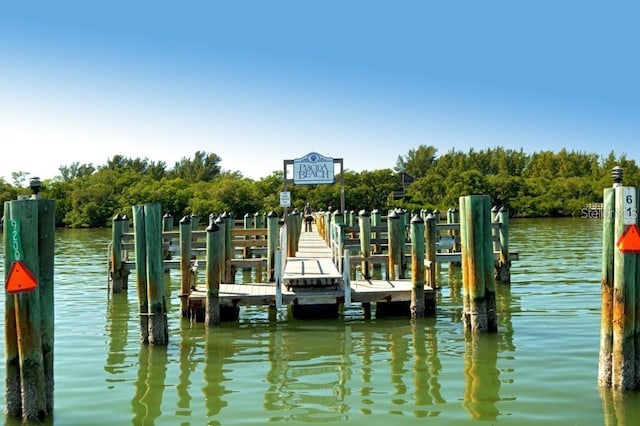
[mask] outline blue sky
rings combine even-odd
[[[612,150],[639,161],[640,123],[640,25],[640,2],[628,1],[330,1],[274,1],[94,2],[61,0],[53,2],[4,2],[0,7],[0,140],[5,148],[0,163],[0,175],[10,182],[12,172],[22,171],[45,179],[57,175],[58,167],[76,162],[103,165],[115,154],[166,162],[168,167],[199,150],[220,155],[222,168],[257,180],[282,168],[283,160],[299,158],[310,152],[343,159],[345,169],[356,171],[394,168],[397,158],[422,145],[434,145],[442,155],[451,149],[467,150],[501,146],[528,152],[566,149],[606,155]]]

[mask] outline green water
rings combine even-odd
[[[292,320],[284,307],[271,322],[265,308],[242,308],[239,323],[225,324],[207,331],[203,324],[180,320],[178,312],[178,274],[174,271],[166,283],[170,293],[169,347],[150,347],[140,344],[135,289],[111,298],[108,291],[106,257],[110,230],[64,230],[57,233],[55,279],[55,410],[51,425],[254,425],[267,423],[375,425],[408,424],[494,424],[517,425],[540,424],[576,425],[629,424],[640,415],[640,398],[634,394],[616,397],[597,388],[597,373],[600,318],[600,285],[601,221],[585,219],[512,220],[511,246],[521,257],[513,266],[511,286],[498,284],[499,331],[496,335],[465,336],[461,321],[462,294],[459,269],[451,270],[444,264],[438,276],[443,288],[437,294],[437,316],[413,322],[405,318],[364,320],[358,306],[347,308],[338,320]],[[7,424],[22,424],[14,419],[6,419]],[[4,366],[2,362],[0,376],[4,382]]]

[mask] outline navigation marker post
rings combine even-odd
[[[602,309],[598,381],[601,386],[611,388],[618,391],[640,390],[640,383],[636,377],[640,371],[640,344],[637,333],[640,321],[636,314],[638,303],[637,298],[640,294],[638,287],[640,280],[637,280],[637,255],[640,251],[640,229],[638,225],[637,208],[638,190],[634,187],[622,186],[622,168],[616,167],[611,171],[614,182],[613,188],[605,188],[603,196],[603,236],[602,279],[601,285],[602,293]]]
[[[20,418],[24,421],[42,421],[53,413],[54,375],[53,351],[54,347],[54,312],[53,279],[55,232],[55,201],[43,199],[39,196],[40,180],[32,177],[30,184],[32,195],[4,203],[5,222],[4,245],[5,250],[4,269],[8,272],[5,279],[5,414],[9,417]]]

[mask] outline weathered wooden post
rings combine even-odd
[[[127,276],[127,272],[123,266],[122,237],[123,233],[123,229],[122,225],[123,221],[123,217],[119,213],[112,219],[112,233],[111,250],[110,254],[111,258],[110,264],[111,268],[110,272],[111,280],[111,293],[119,293],[127,287],[125,283]]]
[[[423,220],[419,215],[415,215],[410,222],[410,235],[412,251],[411,258],[411,265],[412,287],[410,307],[410,315],[412,319],[424,317],[425,311],[425,298],[424,294],[425,278],[425,225]]]
[[[464,292],[464,312],[463,317],[466,328],[475,332],[497,332],[497,324],[495,298],[494,265],[491,232],[491,197],[486,195],[472,195],[460,197],[460,229],[462,245],[463,286]]]
[[[601,316],[598,381],[601,386],[611,387],[612,381],[613,315],[614,261],[614,257],[615,243],[614,239],[615,231],[615,195],[614,188],[605,188],[603,194],[603,204],[602,208],[603,230],[602,263],[601,296],[602,303]]]
[[[39,195],[40,182],[38,178],[32,178],[30,184],[33,194],[30,199],[25,198],[4,203],[4,248],[5,258],[4,262],[5,278],[5,411],[8,416],[28,421],[43,421],[53,412],[54,368],[54,324],[53,271],[55,220],[55,201],[41,199]]]
[[[180,257],[180,266],[181,282],[179,298],[180,298],[181,311],[181,315],[183,318],[189,316],[189,312],[188,299],[191,292],[191,262],[192,240],[192,230],[189,216],[184,216],[180,221],[179,225]],[[197,285],[194,281],[193,286]]]
[[[232,214],[225,212],[221,215],[221,218],[224,222],[224,242],[225,246],[224,253],[224,261],[221,266],[222,277],[226,280],[225,282],[234,283],[234,272],[229,264],[235,255],[232,240],[232,231],[235,220]]]
[[[373,209],[371,212],[371,226],[372,230],[373,252],[377,254],[381,252],[380,241],[381,236],[377,229],[381,224],[381,212],[377,209]]]
[[[167,212],[162,219],[162,233],[173,231],[173,216]],[[172,249],[171,251],[172,242],[171,238],[163,238],[163,260],[171,260],[172,256]],[[168,267],[165,272],[169,271]]]
[[[164,275],[162,255],[161,207],[159,203],[152,203],[143,205],[144,213],[144,221],[147,268],[147,285],[148,303],[149,325],[149,343],[155,345],[168,345],[168,333],[167,312],[165,298],[164,279]]]
[[[459,224],[460,220],[460,214],[459,210],[454,207],[449,210],[447,218],[447,224]],[[450,251],[450,252],[459,253],[461,252],[461,248],[460,235],[459,229],[457,230],[450,230],[450,232],[454,239],[454,245]]]
[[[267,216],[267,262],[268,278],[269,282],[275,281],[275,256],[279,243],[279,216],[272,210]]]
[[[428,269],[429,273],[426,280],[428,285],[433,289],[437,288],[436,278],[437,274],[437,223],[437,217],[431,214],[427,214],[424,227],[424,239],[426,248],[425,253],[425,258],[429,265]]]
[[[603,216],[602,308],[601,331],[598,380],[600,384],[620,391],[640,390],[640,350],[637,332],[639,319],[637,312],[639,304],[640,292],[637,288],[640,284],[636,264],[637,256],[640,252],[640,231],[638,227],[637,208],[638,192],[636,188],[622,185],[622,169],[617,167],[612,170],[614,188],[604,191]]]
[[[252,229],[254,228],[254,224],[253,215],[249,214],[250,213],[245,213],[243,223],[243,229],[247,230],[248,229]],[[243,258],[247,258],[250,257],[249,254],[249,247],[245,245],[242,249],[242,254]],[[249,238],[250,237],[246,236],[245,235],[244,240],[248,240]]]
[[[496,279],[503,283],[510,283],[510,268],[511,264],[509,252],[509,215],[508,210],[504,205],[498,210],[497,217],[497,221],[499,224],[499,229],[498,233],[500,250],[496,274]]]
[[[403,262],[403,246],[405,241],[404,237],[404,233],[401,229],[401,218],[394,209],[387,215],[388,239],[388,264],[387,277],[391,280],[404,278],[404,274],[402,266]]]
[[[364,209],[359,212],[358,217],[360,240],[360,249],[363,259],[361,263],[361,271],[364,279],[371,279],[370,262],[368,259],[371,255],[371,220],[369,212]]]
[[[193,215],[190,215],[190,222],[192,229],[193,230],[197,230],[199,226],[199,216],[195,214],[191,214]]]
[[[133,213],[135,254],[136,282],[140,330],[140,339],[142,343],[149,344],[149,316],[148,295],[147,290],[148,286],[147,277],[147,260],[146,241],[144,221],[144,206],[135,204],[132,208]]]
[[[221,277],[221,272],[220,263],[224,258],[223,254],[221,257],[220,249],[224,240],[224,235],[217,223],[214,222],[207,227],[206,232],[206,299],[205,304],[206,308],[205,315],[205,324],[208,326],[220,324],[220,313],[219,292]]]

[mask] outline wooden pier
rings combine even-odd
[[[219,295],[221,307],[258,306],[291,306],[295,310],[301,310],[303,306],[320,306],[323,312],[334,312],[337,316],[340,305],[344,305],[345,301],[364,304],[377,303],[390,304],[394,302],[407,302],[411,300],[412,285],[411,280],[384,280],[364,279],[352,280],[339,271],[332,258],[331,248],[325,243],[314,224],[311,232],[301,232],[297,251],[294,257],[287,258],[282,275],[281,280],[271,283],[220,284]],[[198,284],[189,296],[189,306],[195,319],[201,316],[200,311],[204,308],[206,290],[203,284]],[[434,300],[433,288],[425,288],[425,299]]]
[[[391,211],[385,216],[377,212],[316,212],[312,230],[305,233],[301,214],[295,211],[281,219],[273,212],[267,215],[247,215],[239,221],[225,214],[216,218],[210,217],[210,226],[205,230],[197,230],[198,221],[182,218],[178,232],[168,225],[162,233],[162,254],[164,270],[178,269],[181,273],[180,297],[182,315],[202,322],[207,305],[207,295],[214,298],[221,320],[236,320],[241,306],[291,307],[294,317],[338,316],[342,307],[360,305],[365,317],[371,315],[371,304],[375,304],[375,316],[396,315],[413,315],[409,305],[416,306],[416,298],[425,302],[417,305],[422,314],[435,312],[436,264],[444,262],[459,266],[462,259],[459,217],[454,209],[447,212],[447,222],[441,222],[439,212],[421,212]],[[113,239],[111,243],[109,273],[112,293],[126,289],[129,272],[136,269],[136,233],[129,231],[128,221],[118,217],[114,222]],[[511,262],[518,259],[518,254],[508,251],[508,214],[505,209],[491,211],[491,239],[493,246],[488,258],[493,258],[496,280],[509,283]],[[216,247],[208,247],[208,233],[213,225],[218,233]],[[207,267],[208,261],[216,262],[213,277]],[[249,275],[236,273],[241,269],[249,271]]]

